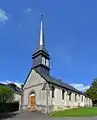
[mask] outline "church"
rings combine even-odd
[[[50,113],[54,111],[60,110],[73,108],[80,107],[91,107],[92,105],[92,100],[89,98],[82,92],[67,84],[63,82],[63,81],[53,77],[50,74],[50,57],[48,52],[45,47],[44,40],[44,34],[43,23],[43,19],[41,19],[40,34],[39,39],[39,43],[37,48],[33,55],[32,60],[33,58],[33,65],[25,81],[23,86],[22,103],[22,109],[25,109],[38,110],[44,113]]]

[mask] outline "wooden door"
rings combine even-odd
[[[32,109],[35,108],[35,96],[30,96],[30,106]]]

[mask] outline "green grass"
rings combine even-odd
[[[55,117],[86,117],[93,116],[97,116],[97,108],[95,107],[96,108],[91,107],[93,108],[77,108],[69,109],[61,111],[54,112],[50,114],[50,116]]]

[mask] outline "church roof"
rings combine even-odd
[[[40,51],[44,51],[47,55],[48,53],[48,52],[44,46],[39,46],[36,50],[34,54],[33,55]]]
[[[73,92],[77,92],[75,93],[86,95],[81,91],[80,91],[69,85],[61,80],[54,78],[55,77],[45,75],[41,73],[34,68],[31,68],[29,73],[24,83],[24,86],[30,74],[33,69],[39,74],[42,76],[40,77],[42,77],[48,82],[57,86],[59,86],[65,89],[70,90]]]
[[[79,93],[80,94],[84,94],[84,93],[80,91],[69,85],[61,80],[55,78],[51,76],[48,76],[38,72],[35,68],[34,70],[40,74],[40,76],[41,74],[43,78],[44,77],[47,81],[48,82],[61,87],[72,91],[75,92]]]
[[[48,81],[49,82],[50,82],[59,86],[70,90],[78,93],[83,94],[82,92],[78,90],[64,82],[55,78],[51,76],[45,76]]]

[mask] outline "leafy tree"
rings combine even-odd
[[[4,102],[13,101],[14,97],[14,92],[12,91],[13,90],[6,86],[0,86],[0,102]]]
[[[87,95],[92,99],[93,105],[97,105],[97,78],[95,78],[91,85],[91,87],[86,91],[86,95]]]

